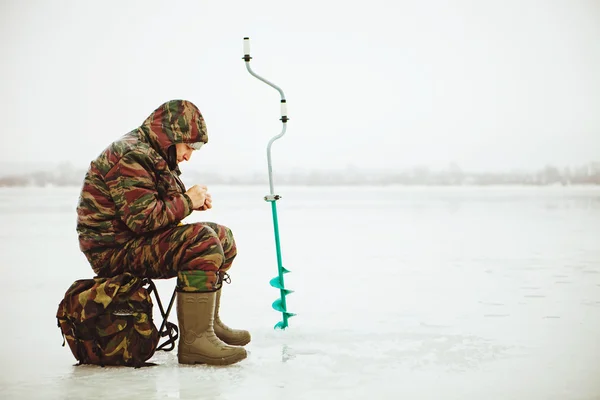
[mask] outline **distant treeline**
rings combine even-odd
[[[326,170],[280,173],[274,172],[274,179],[277,184],[311,186],[356,185],[450,185],[454,186],[467,185],[471,186],[496,185],[600,185],[600,162],[592,162],[575,168],[547,166],[536,171],[484,172],[465,172],[454,164],[443,170],[434,170],[424,167],[416,167],[411,169],[395,171],[376,171],[354,167],[350,167],[345,170]],[[55,168],[31,173],[0,176],[0,187],[39,186],[81,186],[86,171],[67,164],[62,164]],[[268,184],[267,172],[235,175],[222,175],[215,173],[207,173],[199,174],[193,171],[186,171],[182,176],[185,182],[212,184],[243,185],[261,185]]]

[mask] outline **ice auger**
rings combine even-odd
[[[272,174],[271,147],[274,141],[282,137],[286,131],[286,123],[288,122],[286,100],[283,91],[277,86],[254,73],[250,67],[250,42],[248,37],[244,37],[244,55],[243,59],[247,69],[250,74],[278,91],[281,97],[281,120],[283,125],[281,133],[271,138],[267,146],[268,174],[269,178],[270,194],[264,197],[264,201],[271,202],[278,268],[278,276],[270,280],[270,285],[280,291],[280,298],[273,302],[272,307],[277,311],[282,313],[282,320],[277,323],[274,328],[284,329],[288,327],[288,319],[296,314],[288,312],[286,302],[286,296],[294,291],[285,288],[284,281],[284,274],[291,272],[283,267],[281,254],[276,201],[282,197],[275,194],[274,189]]]

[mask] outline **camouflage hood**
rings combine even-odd
[[[143,123],[140,127],[148,139],[152,147],[164,158],[169,161],[173,161],[168,148],[178,143],[185,143],[189,144],[198,143],[208,143],[207,131],[204,119],[198,108],[190,102],[185,100],[171,100],[158,107]]]

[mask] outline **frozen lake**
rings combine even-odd
[[[277,273],[270,206],[262,199],[269,187],[211,187],[214,209],[188,217],[187,221],[216,221],[233,229],[240,253],[231,271],[232,283],[225,288],[221,315],[229,326],[249,329],[253,336],[247,360],[229,367],[179,366],[175,352],[159,352],[150,360],[160,365],[141,369],[75,366],[75,359],[62,341],[55,317],[59,301],[73,280],[94,276],[79,248],[75,230],[75,208],[79,188],[0,188],[0,218],[1,256],[0,302],[2,309],[0,399],[85,399],[91,398],[190,399],[483,399],[600,399],[600,188],[493,188],[329,188],[278,187],[283,199],[278,202],[284,265],[293,272],[286,276],[286,286],[297,291],[288,297],[288,309],[298,314],[283,333],[272,328],[281,315],[270,308],[278,293],[268,282]],[[162,302],[167,302],[175,281],[160,281]]]

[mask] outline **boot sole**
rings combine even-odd
[[[205,356],[197,355],[178,355],[178,360],[180,364],[186,364],[190,365],[197,364],[220,365],[229,365],[241,361],[247,357],[247,353],[243,352],[228,357],[222,358],[214,358]]]

